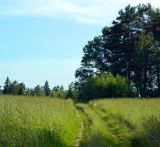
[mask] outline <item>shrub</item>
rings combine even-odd
[[[86,81],[81,88],[80,92],[81,96],[82,97],[88,100],[91,99],[98,98],[102,98],[119,97],[127,97],[129,94],[130,89],[128,85],[127,80],[125,78],[118,75],[117,76],[113,76],[113,74],[109,73],[103,73],[103,74],[91,78]]]

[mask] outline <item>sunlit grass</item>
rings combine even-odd
[[[114,147],[158,147],[160,146],[160,99],[102,99],[100,100],[94,100],[85,105],[83,104],[78,104],[77,106],[82,113],[80,114],[83,116],[85,125],[88,126],[84,133],[84,137],[81,144],[82,147],[94,147],[99,146],[103,147],[107,146]],[[90,122],[90,124],[87,123]]]
[[[52,99],[53,98],[25,97],[0,96],[0,146],[15,147],[75,147],[80,133],[80,121],[82,121],[84,126],[83,133],[80,146],[83,147],[153,147],[160,147],[160,99],[107,99],[95,100],[91,101],[87,104],[76,104],[76,108],[77,107],[81,116],[79,119],[77,116],[76,109],[72,100]]]
[[[77,118],[76,114],[76,110],[72,101],[70,100],[65,100],[46,98],[24,97],[2,96],[0,98],[0,146],[26,147],[47,147],[51,146],[60,147],[70,147],[75,146],[77,137],[78,137],[80,124]]]

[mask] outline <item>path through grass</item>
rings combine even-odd
[[[0,96],[0,147],[70,147],[160,147],[160,99],[107,99],[90,101],[88,104],[76,104],[76,108],[72,100],[66,100],[47,98],[25,97]]]
[[[78,104],[76,105],[80,112],[82,116],[85,126],[83,138],[81,142],[81,147],[108,147],[159,147],[160,145],[160,99],[109,99],[105,100],[97,100],[89,102],[89,104]]]

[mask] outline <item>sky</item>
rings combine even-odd
[[[44,85],[45,81],[48,80],[51,87],[62,84],[67,89],[68,84],[76,80],[74,76],[75,70],[80,67],[80,62],[84,52],[82,50],[85,44],[95,36],[101,35],[101,31],[104,26],[110,26],[112,21],[116,18],[119,10],[124,8],[126,5],[130,4],[134,6],[140,3],[151,3],[155,8],[160,7],[160,0],[95,0],[0,0],[0,83],[1,87],[8,75],[11,81],[16,80],[19,82],[24,82],[27,87],[34,87],[37,85]]]

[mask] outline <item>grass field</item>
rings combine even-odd
[[[135,147],[160,147],[160,99],[106,99],[102,100],[97,100],[91,101],[87,104],[77,104],[77,107],[80,111],[83,118],[84,125],[85,129],[83,137],[81,144],[82,147]]]
[[[90,102],[86,104],[80,103],[75,106],[72,100],[65,100],[48,98],[24,97],[0,96],[0,147],[80,147],[149,147],[160,147],[160,99],[106,99],[90,101]],[[80,145],[77,144],[80,140]]]
[[[76,115],[76,110],[72,101],[70,100],[63,100],[47,98],[23,97],[16,97],[8,96],[2,97],[1,95],[0,100],[0,146],[5,147],[73,147],[76,145],[76,141],[79,134],[80,129],[80,122]]]

